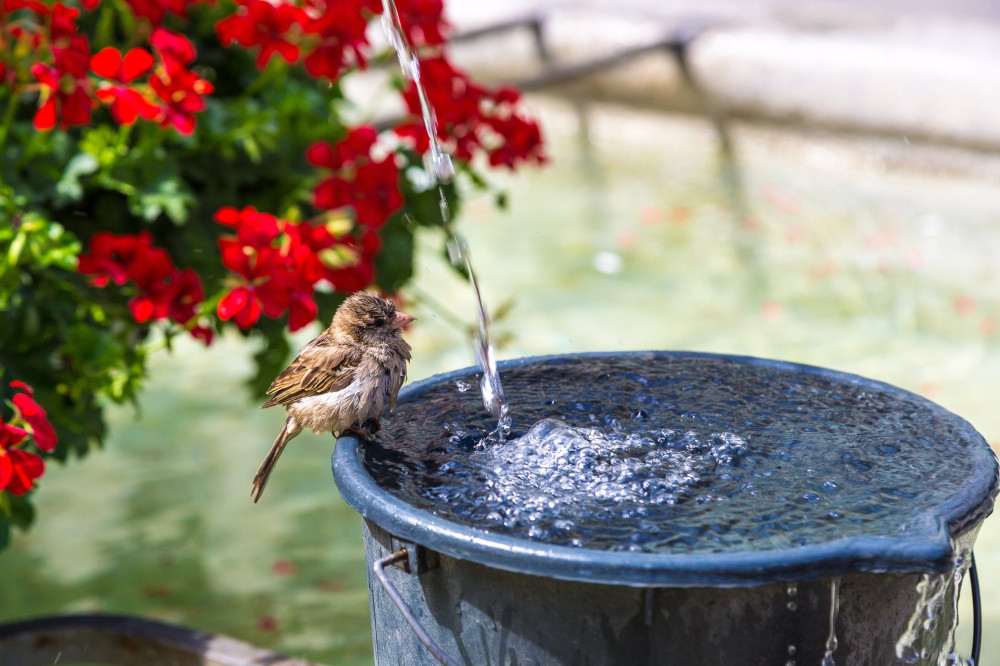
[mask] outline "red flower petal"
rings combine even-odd
[[[36,130],[43,131],[47,131],[53,129],[57,122],[57,114],[56,99],[50,96],[39,108],[34,115],[33,124]]]
[[[233,207],[223,207],[217,211],[214,217],[215,221],[223,225],[235,227],[240,219],[240,213]]]
[[[6,489],[14,495],[24,495],[33,487],[33,481],[42,475],[45,469],[44,461],[36,454],[18,449],[11,449],[6,452],[6,457],[9,457],[13,467],[13,473],[7,485]]]
[[[248,287],[237,287],[229,292],[219,303],[217,310],[219,316],[224,322],[234,318],[238,326],[245,329],[249,328],[258,321],[261,311],[261,306],[253,292]]]
[[[289,331],[294,332],[310,324],[315,321],[318,310],[317,304],[311,297],[301,296],[296,296],[291,301],[289,311]]]
[[[17,445],[28,436],[28,432],[22,428],[0,422],[0,450],[7,449]]]
[[[57,442],[57,437],[44,409],[34,401],[30,388],[22,382],[12,382],[11,386],[16,388],[27,387],[29,392],[16,394],[11,400],[20,412],[22,418],[31,426],[32,432],[36,445],[44,451],[51,451],[55,449]]]
[[[140,48],[134,48],[126,54],[121,64],[120,80],[124,83],[128,83],[148,72],[154,66],[154,60],[151,54]]]
[[[118,80],[119,71],[122,61],[121,53],[113,47],[108,46],[103,49],[93,56],[90,61],[90,68],[101,77]]]
[[[338,169],[341,165],[336,158],[333,149],[328,143],[322,142],[318,142],[313,144],[307,149],[306,154],[307,161],[315,166],[326,167],[332,169]]]
[[[70,125],[83,125],[89,123],[91,115],[92,103],[90,98],[82,87],[78,87],[64,100],[62,111],[63,122]]]
[[[0,491],[6,489],[13,475],[13,464],[10,458],[4,450],[0,449]]]

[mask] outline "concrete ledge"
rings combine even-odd
[[[455,46],[457,62],[481,78],[496,82],[526,81],[539,76],[550,67],[563,67],[649,43],[692,24],[713,25],[692,40],[688,53],[692,77],[724,113],[736,117],[917,139],[988,150],[1000,148],[1000,23],[887,18],[839,21],[827,12],[821,21],[760,21],[720,16],[706,19],[680,10],[654,15],[612,10],[605,6],[596,8],[550,7],[544,17],[544,37],[552,62],[539,60],[530,31],[514,31]],[[547,88],[556,93],[659,108],[669,111],[699,112],[705,103],[691,90],[671,54],[655,52],[599,73]],[[482,25],[487,18],[465,7],[453,21],[458,32]]]

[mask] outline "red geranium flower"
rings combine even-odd
[[[63,130],[69,125],[83,125],[90,121],[92,102],[88,92],[89,84],[87,77],[89,61],[89,44],[84,36],[77,36],[72,39],[68,48],[52,48],[54,65],[36,63],[30,70],[41,85],[41,103],[34,117],[34,127],[41,131],[52,130],[58,123]]]
[[[352,129],[347,136],[336,144],[316,143],[309,147],[306,157],[311,164],[334,172],[319,182],[314,191],[314,206],[331,211],[348,205],[354,208],[358,224],[373,227],[381,226],[404,203],[399,187],[398,170],[392,155],[376,162],[372,158],[371,152],[377,140],[376,130],[369,125]]]
[[[521,162],[545,163],[546,159],[542,149],[541,135],[537,124],[518,114],[515,107],[520,95],[514,88],[504,87],[491,91],[476,84],[462,71],[454,67],[442,54],[421,61],[422,81],[431,104],[436,109],[438,140],[450,144],[449,150],[460,159],[469,160],[477,149],[485,148],[490,155],[491,164],[513,167]],[[429,139],[420,116],[421,106],[415,86],[411,81],[402,93],[411,115],[407,121],[394,129],[398,135],[411,141],[421,155],[429,150]]]
[[[354,197],[353,206],[356,211],[358,224],[373,227],[381,226],[397,210],[402,207],[404,201],[399,187],[398,172],[393,156],[390,156],[379,162],[372,162],[358,170],[353,185]]]
[[[189,135],[193,133],[196,123],[195,114],[205,109],[204,95],[211,94],[214,90],[212,84],[179,65],[176,64],[167,68],[166,78],[159,73],[150,78],[150,85],[162,102],[160,109],[162,116],[160,124],[163,128],[173,126],[180,134]]]
[[[216,312],[223,321],[234,319],[241,328],[248,328],[254,325],[262,312],[270,317],[280,316],[288,307],[287,273],[281,253],[275,248],[248,248],[235,239],[223,238],[218,241],[223,264],[244,278],[246,284],[233,288],[220,302]]]
[[[140,293],[129,302],[129,308],[135,320],[139,323],[167,318],[170,312],[175,294],[179,273],[165,250],[151,247],[145,250],[140,260],[134,261],[129,268],[129,276],[140,287]]]
[[[489,151],[489,161],[491,165],[498,166],[502,165],[514,169],[520,161],[533,161],[539,164],[544,163],[547,159],[543,152],[543,144],[540,130],[537,124],[518,115],[513,114],[504,118],[492,118],[487,121],[488,126],[499,136],[503,139],[496,148]]]
[[[22,381],[14,381],[9,385],[24,392],[15,395],[12,400],[21,417],[31,428],[35,443],[41,450],[49,452],[54,450],[57,444],[57,435],[49,420],[45,411],[34,399],[33,389]]]
[[[319,39],[319,43],[306,55],[302,66],[314,77],[336,80],[344,69],[351,66],[364,67],[366,60],[363,49],[369,45],[366,34],[368,23],[362,8],[375,4],[381,9],[379,2],[355,2],[340,0],[329,2],[322,0],[315,0],[306,4],[306,14],[311,17],[303,27],[304,32]]]
[[[131,279],[138,287],[140,292],[128,302],[132,317],[139,323],[169,318],[182,325],[187,324],[196,316],[203,297],[203,289],[197,274],[191,269],[179,270],[164,249],[153,247],[151,237],[146,231],[140,234],[116,236],[107,232],[99,232],[92,237],[89,252],[80,255],[77,270],[82,274],[93,275],[92,284],[102,287],[112,281],[121,286]],[[209,329],[196,328],[191,330],[192,335],[207,342],[212,338]]]
[[[233,289],[220,300],[217,310],[219,318],[224,321],[234,319],[240,328],[247,329],[253,326],[259,319],[261,312],[261,304],[249,287],[241,286]]]
[[[39,455],[13,448],[21,443],[28,435],[26,430],[0,421],[0,491],[7,490],[16,495],[22,495],[31,489],[34,480],[41,476],[44,471],[44,463]]]
[[[25,429],[5,423],[0,420],[0,450],[9,449],[21,443],[30,434]]]
[[[187,3],[190,0],[126,0],[126,3],[132,11],[135,16],[148,19],[152,24],[157,26],[161,24],[168,13],[172,13],[179,16],[184,16]]]
[[[335,268],[327,268],[324,273],[324,277],[339,291],[350,293],[365,288],[374,281],[374,258],[381,246],[381,240],[376,231],[371,229],[362,229],[360,238],[349,236],[341,241],[343,245],[353,250],[358,256],[356,262],[350,266]]]
[[[43,474],[45,469],[44,461],[37,454],[17,449],[6,449],[0,448],[0,490],[6,490],[15,495],[21,496],[28,492],[33,486],[33,482]]]
[[[49,11],[49,35],[50,43],[55,47],[68,47],[71,40],[77,33],[76,20],[80,13],[78,9],[72,8],[60,2],[56,2]]]
[[[261,248],[271,246],[280,233],[279,224],[277,218],[271,214],[259,212],[254,207],[246,207],[241,210],[230,207],[224,207],[215,213],[215,219],[218,223],[235,228],[237,232],[237,239],[241,244],[256,248]]]
[[[162,28],[156,28],[150,38],[150,43],[170,70],[176,65],[185,66],[193,62],[196,56],[196,51],[190,40],[182,34],[171,32]]]
[[[152,246],[152,237],[147,231],[134,235],[125,235],[117,236],[109,232],[98,232],[91,238],[89,252],[79,255],[77,270],[81,274],[94,276],[90,282],[96,286],[103,287],[110,281],[123,286],[130,276],[131,267],[138,257],[144,256]]]
[[[259,47],[257,66],[263,69],[274,54],[280,55],[287,63],[294,63],[299,59],[300,51],[293,34],[293,26],[302,27],[308,20],[308,16],[301,8],[286,2],[273,3],[266,0],[242,0],[241,5],[236,14],[219,21],[215,26],[222,44],[227,46],[235,42],[245,47]]]
[[[158,107],[151,103],[138,91],[127,85],[150,71],[155,63],[152,55],[140,48],[131,49],[124,57],[116,48],[107,47],[96,54],[91,60],[91,67],[96,74],[113,81],[118,84],[104,84],[95,92],[100,100],[111,105],[111,112],[116,121],[123,125],[130,125],[140,116],[148,120],[156,118],[159,112]]]
[[[444,0],[397,0],[396,5],[402,25],[407,34],[408,40],[415,47],[442,45],[446,39],[444,32],[451,27],[443,18]]]

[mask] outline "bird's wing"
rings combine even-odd
[[[261,408],[265,408],[275,405],[287,405],[308,397],[341,390],[350,385],[354,379],[355,373],[363,357],[361,350],[353,345],[329,345],[316,344],[305,347],[287,369],[276,378],[267,391],[271,397]]]

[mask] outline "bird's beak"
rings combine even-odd
[[[416,319],[414,316],[401,312],[396,312],[389,327],[396,329],[402,329]]]

